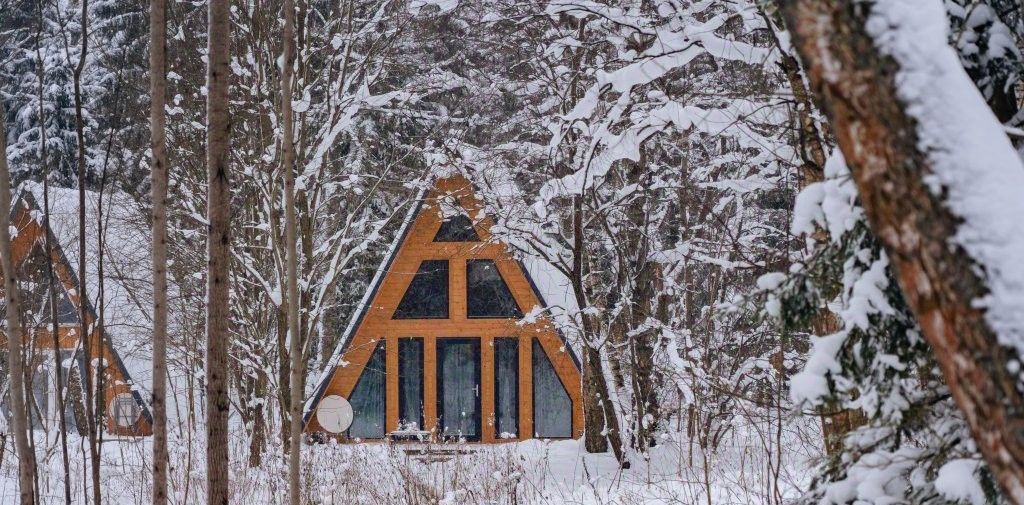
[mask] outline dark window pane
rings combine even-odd
[[[442,435],[446,437],[461,438],[468,440],[478,440],[480,435],[480,386],[479,340],[460,340],[447,339],[437,343],[438,379],[437,393],[438,397],[438,412]]]
[[[354,419],[349,431],[349,438],[384,438],[385,410],[385,342],[380,340],[366,366],[361,374],[349,399],[354,415]]]
[[[399,341],[399,419],[400,429],[420,430],[423,426],[423,340],[418,338],[404,338]]]
[[[518,438],[518,384],[519,380],[518,367],[518,338],[496,338],[494,342],[495,376],[495,410],[496,432],[498,438]]]
[[[448,318],[448,260],[428,260],[422,262],[393,316],[394,319],[415,319]]]
[[[572,402],[539,341],[534,338],[532,350],[534,410],[534,425],[535,437],[542,438],[566,438],[571,437],[572,422]]]
[[[79,324],[78,311],[71,302],[66,292],[63,288],[58,288],[58,292],[57,315],[59,324]],[[46,305],[44,317],[44,322],[51,323],[50,314],[50,297],[47,295]]]
[[[467,265],[467,316],[481,318],[520,318],[523,314],[493,261],[489,260],[468,260]]]
[[[469,217],[462,214],[458,214],[444,220],[434,238],[434,242],[473,242],[481,240],[475,230]]]

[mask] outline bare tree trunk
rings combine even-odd
[[[19,312],[20,297],[12,254],[11,236],[9,232],[11,203],[10,177],[6,154],[6,129],[3,119],[7,116],[2,101],[0,101],[0,267],[3,271],[6,303],[7,333],[9,359],[11,422],[19,464],[19,491],[20,501],[22,505],[34,503],[33,489],[34,475],[33,459],[28,440],[28,420],[25,399],[25,387],[24,382],[25,372],[22,353],[23,335]]]
[[[164,505],[167,501],[167,482],[168,462],[166,392],[167,360],[166,355],[168,310],[167,301],[167,201],[168,172],[165,129],[166,73],[166,0],[150,0],[150,57],[151,141],[152,159],[151,168],[153,292],[153,351],[152,374],[153,442],[153,505]]]
[[[79,270],[78,274],[80,330],[85,358],[86,382],[85,386],[88,435],[90,449],[93,502],[98,505],[101,503],[100,452],[98,433],[100,429],[95,397],[94,383],[96,378],[89,353],[92,348],[91,326],[85,304],[87,281],[86,246],[86,167],[83,104],[81,85],[81,79],[88,50],[88,0],[82,0],[81,13],[81,42],[79,58],[73,74],[74,97],[78,151],[79,239]]]
[[[229,470],[228,421],[230,405],[228,393],[229,381],[228,351],[230,338],[229,325],[231,314],[229,302],[230,236],[230,203],[229,158],[231,125],[229,116],[230,0],[210,0],[208,14],[207,137],[208,199],[207,205],[208,233],[207,243],[208,265],[207,281],[206,392],[207,439],[207,502],[212,505],[228,504],[229,497]]]
[[[292,82],[294,51],[294,6],[292,0],[284,0],[283,57],[281,80],[281,100],[283,131],[282,148],[284,187],[287,295],[287,318],[290,347],[290,391],[289,496],[291,505],[300,505],[300,480],[302,413],[303,380],[302,339],[299,322],[300,304],[297,275],[297,256],[298,252],[295,204],[295,167],[292,98]]]
[[[871,226],[885,247],[906,297],[939,364],[947,384],[995,478],[1011,503],[1024,504],[1024,394],[1019,387],[1019,376],[1010,365],[1021,359],[1017,352],[1001,345],[993,329],[986,320],[984,308],[973,303],[989,290],[973,258],[953,241],[961,221],[948,208],[948,202],[925,183],[934,172],[934,165],[919,140],[917,122],[897,94],[896,75],[901,66],[892,58],[882,54],[864,28],[873,5],[849,0],[785,0],[780,5],[820,105],[830,119],[854,179]]]
[[[610,446],[616,458],[622,465],[629,466],[624,457],[617,416],[611,401],[601,359],[600,349],[593,347],[592,343],[596,340],[596,330],[588,314],[580,313],[584,341],[583,372],[584,439],[586,451],[593,453],[606,452]],[[584,270],[583,204],[581,196],[574,196],[573,201],[573,228],[574,256],[571,282],[578,305],[582,309],[587,306],[587,297],[583,286]]]
[[[71,482],[67,435],[64,391],[66,390],[61,355],[60,357],[57,284],[53,267],[50,219],[49,190],[50,167],[48,155],[44,100],[45,70],[41,50],[41,40],[43,29],[43,14],[42,1],[37,2],[38,14],[36,34],[36,54],[39,65],[37,69],[39,109],[40,141],[40,157],[43,170],[43,220],[46,231],[44,241],[50,309],[52,343],[55,366],[56,383],[55,396],[59,422],[64,480],[64,496],[66,505],[71,504]]]

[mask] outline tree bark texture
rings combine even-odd
[[[167,361],[166,357],[168,312],[167,299],[167,199],[168,173],[165,127],[166,77],[166,0],[150,0],[150,49],[151,145],[152,155],[151,168],[152,229],[153,293],[153,346],[152,379],[153,439],[153,484],[152,501],[154,505],[163,505],[167,503],[167,484],[168,462],[166,394]]]
[[[292,0],[284,0],[282,8],[284,12],[283,43],[283,61],[281,79],[282,137],[282,169],[284,173],[284,188],[287,296],[287,319],[290,362],[290,381],[289,485],[290,505],[300,505],[300,477],[302,421],[303,373],[302,338],[299,322],[299,312],[301,305],[299,298],[297,266],[298,262],[297,223],[295,205],[295,164],[292,99],[292,68],[294,57],[294,6]]]
[[[617,415],[611,402],[599,348],[594,347],[592,343],[596,341],[596,330],[588,314],[580,313],[584,341],[583,376],[584,441],[586,450],[591,453],[606,453],[610,445],[616,458],[621,464],[625,464],[621,435]],[[584,270],[583,202],[579,195],[573,198],[573,223],[574,257],[571,281],[576,299],[579,307],[587,307],[587,298],[583,284]]]
[[[973,302],[987,293],[987,286],[972,258],[961,247],[952,245],[959,223],[941,196],[933,193],[924,181],[934,170],[928,155],[919,148],[917,124],[897,95],[895,80],[899,67],[896,61],[880,53],[864,27],[871,5],[851,0],[784,0],[779,4],[805,66],[814,94],[829,119],[856,182],[870,225],[885,247],[908,303],[936,357],[951,392],[993,474],[1011,503],[1024,504],[1024,397],[1016,374],[1009,371],[1008,364],[1023,357],[1000,345],[982,310]]]
[[[0,267],[3,271],[6,306],[8,355],[8,368],[10,379],[11,429],[13,430],[19,466],[18,475],[20,501],[22,505],[34,503],[33,485],[34,479],[34,456],[29,446],[28,433],[28,419],[25,398],[25,372],[22,353],[23,333],[19,311],[19,289],[17,285],[16,272],[12,257],[10,227],[11,196],[10,177],[6,154],[6,130],[4,122],[0,119]],[[0,118],[6,117],[6,111],[0,100]]]
[[[229,499],[229,472],[228,421],[230,404],[228,395],[229,379],[228,353],[230,338],[229,325],[231,314],[229,301],[230,231],[231,214],[230,209],[229,159],[231,126],[229,112],[230,6],[230,0],[210,0],[208,10],[207,127],[207,157],[208,181],[207,209],[208,229],[207,245],[208,267],[207,277],[206,362],[207,474],[207,503],[214,505],[227,504]]]

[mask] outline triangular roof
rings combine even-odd
[[[50,227],[46,227],[43,212],[36,195],[41,191],[41,186],[33,183],[27,183],[20,193],[10,213],[10,223],[19,231],[12,239],[13,260],[19,265],[28,259],[35,247],[44,247],[48,235],[50,246],[49,256],[65,296],[77,312],[84,304],[87,325],[92,328],[95,336],[109,333],[107,328],[97,328],[98,314],[86,291],[80,289],[77,271],[66,254],[63,241],[54,231],[54,202],[62,199],[52,197],[56,194],[73,191],[60,188],[51,188],[51,206]],[[106,337],[103,352],[105,361],[114,366],[108,373],[114,381],[107,384],[106,403],[110,402],[116,394],[129,393],[139,406],[142,415],[136,425],[128,428],[108,425],[108,432],[124,435],[147,435],[151,433],[152,416],[138,386],[133,380],[120,354],[114,346],[110,345],[110,339]],[[62,325],[69,330],[60,332],[61,349],[65,349],[76,346],[79,339],[74,327],[80,326],[77,316],[74,325]]]
[[[471,182],[462,176],[457,175],[439,179],[431,190],[421,190],[407,213],[397,234],[358,305],[350,318],[332,355],[320,373],[314,394],[308,399],[304,407],[304,423],[308,423],[317,405],[325,393],[338,367],[347,364],[342,362],[342,358],[350,348],[357,333],[371,309],[377,305],[376,301],[401,250],[413,229],[424,224],[418,222],[425,209],[429,208],[443,214],[447,212],[465,212],[471,219],[482,244],[501,249],[505,256],[512,257],[506,245],[492,236],[490,230],[492,222],[477,199]],[[581,371],[581,364],[573,348],[566,340],[564,335],[551,322],[545,313],[536,318],[544,322],[532,324],[546,324],[559,338],[561,345],[559,350],[568,355],[577,372]],[[519,261],[515,261],[518,272],[527,282],[538,306],[543,309],[547,309],[547,303],[525,265]],[[438,203],[453,195],[461,208],[457,209],[442,209]],[[521,308],[529,317],[532,307],[525,306]],[[437,228],[428,235],[436,238]],[[443,218],[441,223],[435,223],[435,227],[443,225]]]

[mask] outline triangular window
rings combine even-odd
[[[385,341],[380,341],[376,346],[368,362],[363,370],[349,399],[353,412],[353,421],[348,432],[349,438],[383,438],[385,429],[385,408],[386,360]]]
[[[449,297],[448,276],[448,260],[428,260],[422,262],[399,305],[393,315],[393,319],[443,319],[448,318],[448,301]]]
[[[467,316],[471,318],[521,318],[523,314],[493,260],[468,260],[467,265]]]
[[[572,436],[572,403],[547,354],[538,340],[533,338],[532,356],[533,374],[533,394],[534,436],[538,438],[568,438]]]
[[[57,313],[58,323],[63,325],[74,324],[79,324],[78,310],[71,302],[65,290],[59,287],[58,296]],[[48,295],[47,297],[44,318],[45,322],[50,323],[50,309],[49,305],[50,299]]]
[[[434,238],[434,242],[474,242],[481,241],[469,217],[461,213],[445,219],[442,223],[437,233]]]

